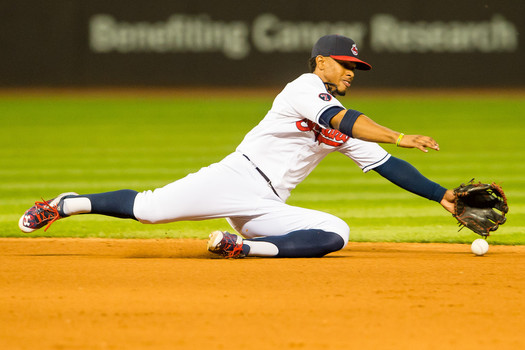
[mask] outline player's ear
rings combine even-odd
[[[316,67],[318,67],[318,69],[323,70],[325,67],[326,61],[324,56],[318,55],[316,58]]]

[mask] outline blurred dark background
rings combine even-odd
[[[321,35],[335,33],[351,36],[358,44],[360,56],[374,67],[371,72],[361,73],[367,77],[357,81],[359,86],[382,87],[525,87],[525,0],[453,0],[433,1],[401,0],[386,2],[382,0],[342,1],[267,0],[263,2],[210,1],[138,0],[133,1],[101,0],[3,0],[0,4],[0,87],[206,87],[277,87],[306,71],[312,45]]]

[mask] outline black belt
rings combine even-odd
[[[248,156],[244,154],[243,155],[255,168],[264,179],[267,183],[268,185],[277,196],[277,197],[281,198],[280,197],[274,188],[271,182],[271,181],[260,168],[258,168],[256,164],[252,162]]]

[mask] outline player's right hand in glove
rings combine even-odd
[[[506,197],[501,187],[494,183],[490,184],[478,183],[474,183],[472,179],[468,184],[462,184],[458,187],[454,189],[455,199],[453,216],[457,219],[461,228],[466,227],[478,234],[485,237],[489,236],[491,231],[497,230],[499,226],[506,222],[505,216],[508,211],[508,206]]]

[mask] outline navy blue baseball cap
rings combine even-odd
[[[353,40],[344,36],[334,34],[332,35],[327,35],[320,38],[313,47],[311,57],[316,57],[319,55],[324,56],[328,56],[336,60],[343,61],[356,62],[356,69],[363,70],[369,70],[373,67],[371,65],[359,59],[357,45]]]

